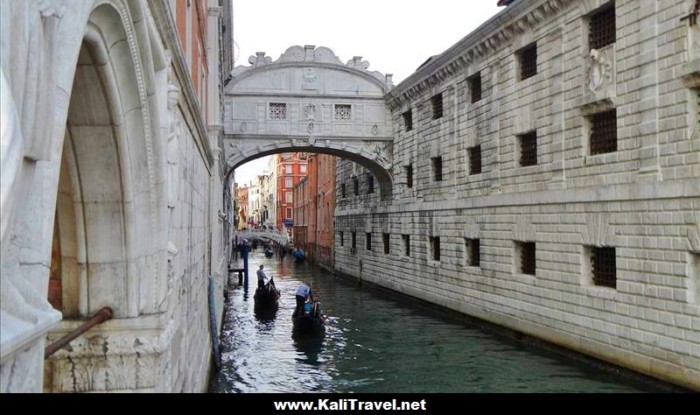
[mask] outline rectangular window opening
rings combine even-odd
[[[470,175],[482,173],[482,169],[481,150],[480,145],[469,148],[468,147],[469,167],[469,173]]]
[[[528,133],[524,134],[518,136],[519,145],[520,149],[520,166],[532,166],[537,164],[537,135],[536,130]]]
[[[431,158],[431,162],[432,166],[434,181],[438,182],[442,181],[443,177],[442,161],[442,157],[433,157],[435,158]]]

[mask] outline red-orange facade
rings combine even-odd
[[[294,237],[295,245],[303,249],[314,262],[332,267],[333,263],[334,222],[336,175],[336,156],[315,154],[308,157],[308,176],[300,182],[294,189],[295,208],[294,213]]]
[[[276,227],[279,229],[284,229],[291,233],[292,228],[294,224],[293,214],[294,204],[294,188],[301,180],[307,176],[307,159],[308,155],[305,153],[285,153],[276,155],[276,176],[277,180],[276,187]]]

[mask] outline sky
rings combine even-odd
[[[392,75],[395,86],[413,73],[429,57],[443,52],[504,8],[496,7],[497,0],[299,0],[233,0],[234,19],[235,65],[250,65],[247,58],[262,50],[275,61],[289,46],[300,45],[324,46],[332,49],[342,62],[346,62],[359,55],[370,64],[368,70]],[[234,171],[237,183],[247,183],[266,168],[268,156],[245,164]]]

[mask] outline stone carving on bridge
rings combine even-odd
[[[377,143],[374,148],[373,153],[374,160],[383,165],[387,166],[391,164],[387,156],[386,144],[381,143]]]
[[[316,142],[316,138],[312,136],[311,135],[308,139],[308,141],[310,146],[314,146]]]
[[[241,132],[247,132],[247,123],[245,121],[241,122],[241,123],[239,128]]]
[[[606,56],[606,52],[602,50],[592,49],[590,52],[588,60],[587,77],[586,75],[587,85],[591,92],[597,92],[606,84],[610,82],[612,78],[612,66]]]
[[[310,103],[310,104],[305,105],[303,110],[304,120],[310,121],[311,120],[315,120],[316,114],[316,108],[315,104]]]
[[[371,127],[371,131],[372,135],[376,136],[378,133],[378,126],[376,123]]]
[[[318,89],[317,78],[316,71],[312,68],[304,68],[303,72],[302,89],[313,90]]]
[[[379,80],[390,89],[393,86],[391,73],[384,75],[377,71],[368,71],[370,63],[367,61],[363,61],[361,56],[356,56],[345,64],[338,58],[332,50],[326,47],[310,45],[300,46],[296,45],[288,48],[277,60],[273,61],[271,57],[265,56],[265,52],[256,52],[256,56],[250,56],[248,61],[252,66],[236,66],[231,73],[233,81],[250,70],[263,66],[291,62],[325,64],[334,64],[345,68],[349,67],[353,69],[367,74]],[[302,89],[317,89],[318,77],[314,68],[305,68],[302,75]]]
[[[308,125],[307,129],[310,134],[315,132],[315,126],[313,122],[310,122]]]

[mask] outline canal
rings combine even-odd
[[[250,279],[247,286],[236,287],[229,293],[221,342],[222,366],[213,378],[210,390],[214,392],[298,393],[305,392],[372,393],[376,392],[399,393],[451,392],[455,393],[530,392],[637,392],[654,391],[646,384],[636,383],[603,370],[477,327],[438,310],[373,289],[360,287],[356,282],[336,278],[325,271],[307,264],[295,265],[289,255],[282,263],[276,258],[266,259],[259,248],[250,255]],[[309,281],[329,320],[323,338],[299,338],[292,335],[291,315],[295,304],[294,292],[301,281]],[[253,295],[257,284],[255,272],[261,262],[282,293],[279,310],[273,315],[257,315],[254,310]]]

